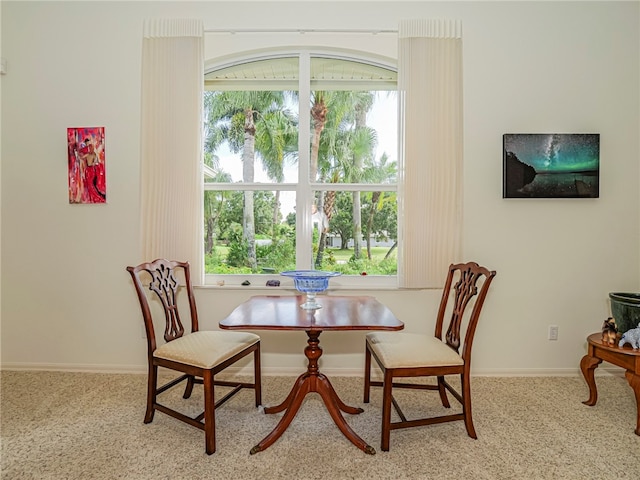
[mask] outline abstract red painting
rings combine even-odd
[[[69,204],[93,204],[106,203],[105,153],[105,127],[74,127],[67,129],[68,155],[68,180]]]

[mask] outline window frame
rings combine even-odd
[[[262,182],[242,183],[240,188],[238,183],[222,183],[206,182],[203,174],[203,190],[220,191],[282,191],[295,192],[296,198],[305,200],[296,204],[296,263],[300,269],[302,265],[313,265],[312,243],[313,229],[311,210],[314,191],[326,191],[328,183],[309,182],[311,130],[302,128],[299,132],[298,141],[298,183],[266,183]],[[209,73],[240,64],[283,58],[297,57],[299,66],[298,89],[300,105],[309,105],[311,94],[311,57],[331,58],[372,65],[397,73],[397,65],[380,59],[359,51],[339,52],[332,49],[318,49],[296,48],[291,49],[234,56],[219,63],[209,63],[205,69],[205,77]],[[293,281],[278,274],[216,274],[204,273],[205,286],[227,286],[245,288],[242,283],[247,280],[251,283],[249,288],[272,288],[265,285],[268,280],[279,280],[282,287],[293,286]],[[330,284],[330,289],[364,289],[369,290],[398,288],[398,274],[394,275],[345,275],[333,278]],[[395,183],[378,184],[368,183],[347,183],[331,184],[336,191],[366,191],[399,192],[399,176]],[[308,108],[300,108],[298,114],[299,125],[311,125],[310,112]],[[401,238],[397,238],[399,250],[402,244]],[[398,158],[398,171],[402,167]],[[401,146],[398,144],[398,156]]]

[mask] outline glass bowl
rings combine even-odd
[[[301,305],[301,308],[308,310],[321,309],[321,305],[316,301],[316,294],[327,290],[330,277],[339,276],[341,272],[331,272],[316,270],[295,270],[291,271],[280,272],[282,276],[293,278],[295,288],[300,292],[306,294],[306,302]]]

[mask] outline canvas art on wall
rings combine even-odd
[[[599,134],[504,134],[503,139],[503,198],[599,198]]]
[[[106,203],[105,153],[105,127],[74,127],[67,129],[68,155],[68,181],[69,203],[74,204],[95,204]]]

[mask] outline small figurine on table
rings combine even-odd
[[[602,328],[602,342],[609,345],[615,345],[617,338],[618,331],[616,323],[614,317],[610,317],[604,321]]]
[[[621,347],[627,343],[631,344],[632,348],[635,350],[640,349],[640,324],[638,327],[629,330],[623,334],[621,338],[619,343],[619,347]]]

